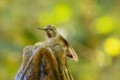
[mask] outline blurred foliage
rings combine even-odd
[[[71,44],[77,53],[79,57],[79,62],[75,62],[68,59],[68,64],[73,75],[75,79],[76,80],[119,80],[120,78],[119,73],[120,75],[120,19],[120,0],[75,0],[77,1],[71,0],[17,0],[0,0],[0,62],[0,80],[13,80],[17,72],[20,67],[22,54],[22,49],[27,45],[32,45],[38,41],[42,41],[46,40],[45,33],[36,29],[38,27],[43,27],[49,24],[51,24],[55,25],[58,30]]]

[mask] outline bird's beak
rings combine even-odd
[[[36,29],[45,30],[45,31],[47,30],[42,28],[38,28]]]

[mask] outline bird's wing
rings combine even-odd
[[[69,56],[73,58],[71,59],[75,59],[73,60],[78,61],[78,57],[76,53],[73,48],[69,45],[68,47],[68,51],[67,55],[69,58]]]
[[[67,47],[68,48],[67,52],[67,56],[71,58],[76,61],[78,61],[78,57],[76,53],[69,43],[61,36],[61,39],[63,39],[63,41]]]

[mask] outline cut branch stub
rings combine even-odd
[[[73,78],[67,66],[66,54],[63,47],[59,45],[53,46],[55,47],[47,46],[43,46],[45,45],[43,42],[41,46],[41,44],[37,46],[27,46],[23,51],[23,58],[22,65],[18,72],[16,76],[16,80],[73,80]]]

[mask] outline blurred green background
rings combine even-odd
[[[47,37],[46,37],[45,33],[36,29],[38,27],[44,27],[49,24],[51,24],[55,26],[59,32],[72,45],[79,57],[79,61],[78,62],[72,61],[68,58],[68,65],[72,73],[75,80],[120,80],[120,0],[0,0],[0,80],[14,80],[16,74],[21,65],[22,57],[22,50],[25,46],[29,45],[33,45],[37,42],[46,40]]]

